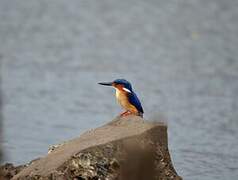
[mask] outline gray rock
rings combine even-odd
[[[172,165],[168,149],[167,138],[167,126],[162,123],[156,123],[145,121],[141,118],[136,116],[127,116],[129,117],[118,118],[103,126],[86,132],[79,137],[56,146],[44,157],[38,159],[32,162],[12,178],[13,180],[30,179],[75,179],[73,180],[80,179],[89,180],[93,179],[110,180],[140,180],[181,179],[177,174]]]

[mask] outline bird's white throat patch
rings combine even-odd
[[[116,97],[118,99],[125,96],[125,92],[131,93],[131,91],[128,89],[127,88],[122,88],[123,89],[123,91],[116,88],[115,88],[116,91]],[[124,92],[123,92],[124,91]]]

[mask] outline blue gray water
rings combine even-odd
[[[192,0],[172,0],[168,1],[156,0],[129,0],[125,1],[107,0],[94,1],[66,0],[21,0],[0,0],[0,50],[3,103],[3,137],[3,145],[5,152],[5,161],[12,162],[18,164],[25,163],[46,153],[49,146],[77,136],[86,130],[97,127],[109,121],[121,111],[113,96],[115,90],[97,85],[99,81],[110,80],[123,77],[131,81],[145,109],[145,118],[150,119],[162,119],[168,122],[169,146],[174,165],[179,175],[189,180],[222,180],[237,179],[238,175],[238,43],[238,0],[208,0],[204,1]]]

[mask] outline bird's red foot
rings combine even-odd
[[[132,113],[130,111],[126,111],[122,113],[121,112],[120,117],[124,117],[130,115]]]

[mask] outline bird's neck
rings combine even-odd
[[[118,88],[114,88],[116,89],[116,98],[119,99],[123,96],[127,95],[126,94],[126,92],[121,88],[122,89]]]

